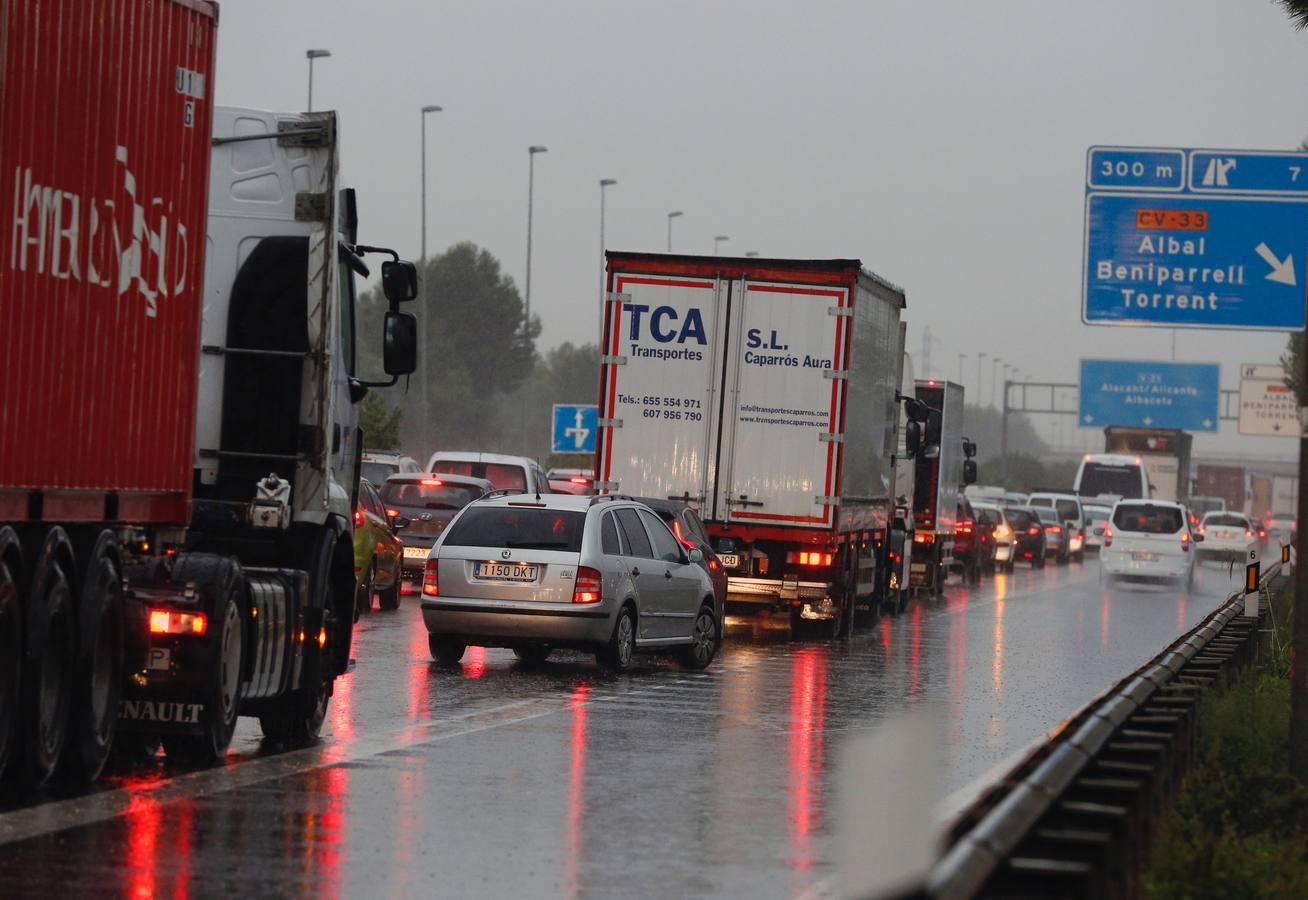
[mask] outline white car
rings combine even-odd
[[[1080,498],[1076,494],[1057,492],[1033,492],[1028,499],[1028,505],[1034,508],[1047,507],[1056,511],[1064,529],[1068,540],[1067,555],[1078,562],[1083,560],[1085,547],[1086,525]]]
[[[1203,546],[1196,549],[1198,563],[1210,559],[1247,563],[1255,559],[1260,543],[1257,532],[1247,516],[1241,513],[1223,512],[1208,512],[1203,517],[1198,532],[1203,538]]]
[[[973,507],[978,523],[978,528],[988,526],[992,528],[991,534],[995,547],[993,566],[987,566],[992,573],[996,569],[1005,572],[1012,572],[1015,563],[1013,530],[1000,505],[984,502],[973,502]]]
[[[533,458],[476,451],[439,451],[431,455],[428,465],[428,471],[434,474],[450,474],[484,478],[494,484],[496,489],[517,491],[530,494],[552,493],[545,473]]]
[[[1115,505],[1103,537],[1104,545],[1101,555],[1102,575],[1106,581],[1128,580],[1168,581],[1192,587],[1196,554],[1192,545],[1199,539],[1191,535],[1184,506],[1175,502],[1146,500],[1122,500]]]
[[[1111,506],[1083,503],[1082,508],[1085,519],[1085,550],[1097,553],[1102,552],[1103,540],[1112,511]]]

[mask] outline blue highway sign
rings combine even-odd
[[[1218,428],[1220,391],[1220,367],[1214,364],[1082,359],[1081,364],[1079,414],[1078,423],[1081,427],[1100,428],[1111,425],[1162,428],[1215,432]]]
[[[1092,147],[1087,156],[1083,300],[1083,320],[1088,324],[1295,331],[1304,329],[1308,281],[1308,153]]]
[[[555,404],[553,408],[551,449],[552,453],[592,454],[596,449],[596,433],[598,429],[598,407],[594,405],[567,405]]]

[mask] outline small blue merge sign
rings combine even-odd
[[[1220,391],[1220,367],[1215,364],[1083,359],[1081,363],[1079,412],[1078,423],[1081,427],[1132,426],[1214,432],[1218,430]]]
[[[598,407],[594,405],[567,405],[555,404],[553,408],[551,449],[553,453],[593,454],[596,449],[596,435],[598,428]]]
[[[1303,330],[1308,289],[1308,153],[1094,147],[1088,153],[1085,210],[1083,320],[1088,324],[1145,325],[1159,327],[1276,330]]]

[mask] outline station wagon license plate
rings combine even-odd
[[[734,568],[740,565],[740,559],[737,554],[727,553],[721,553],[717,555],[723,567]]]
[[[510,563],[489,561],[476,563],[475,574],[477,578],[513,581],[535,581],[537,577],[538,566],[534,564]]]
[[[403,551],[403,557],[407,560],[425,560],[429,552],[429,548],[404,546]]]
[[[1132,559],[1136,561],[1148,561],[1152,562],[1160,560],[1160,556],[1158,553],[1146,551],[1132,551]]]

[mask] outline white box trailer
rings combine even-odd
[[[729,566],[729,601],[786,607],[795,616],[848,624],[854,598],[873,594],[893,500],[895,452],[899,421],[896,394],[902,373],[901,290],[863,268],[858,260],[781,260],[609,252],[596,469],[598,491],[683,500],[699,511]]]

